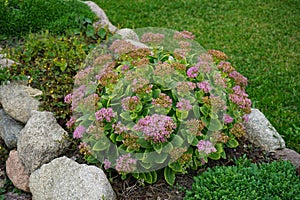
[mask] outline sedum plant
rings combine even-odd
[[[163,174],[168,184],[172,185],[175,181],[176,174],[186,172],[189,168],[196,169],[212,159],[216,160],[227,157],[224,151],[225,146],[232,148],[239,146],[237,139],[244,135],[245,129],[242,122],[247,120],[247,115],[250,111],[251,102],[246,93],[247,79],[235,70],[226,59],[226,55],[220,51],[212,50],[207,52],[193,40],[194,36],[189,32],[185,31],[181,32],[164,29],[136,29],[142,43],[114,37],[106,44],[100,45],[89,55],[84,66],[79,71],[75,77],[74,91],[65,97],[65,102],[72,104],[71,109],[74,115],[67,123],[68,128],[74,128],[73,137],[81,139],[80,149],[88,162],[102,164],[106,171],[116,171],[125,179],[130,174],[137,179],[142,180],[150,184],[155,182],[159,173]]]
[[[224,199],[240,200],[253,199],[274,199],[278,200],[285,199],[300,199],[300,193],[299,189],[300,185],[300,180],[296,173],[295,168],[289,161],[275,161],[269,164],[252,164],[248,159],[239,159],[237,165],[238,166],[231,166],[227,167],[223,166],[218,166],[214,168],[210,168],[202,174],[194,177],[194,182],[191,190],[186,192],[184,200],[211,199],[217,199],[215,200]]]

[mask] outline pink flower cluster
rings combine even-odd
[[[209,93],[212,89],[208,81],[202,81],[204,82],[197,83],[198,88],[203,90],[205,93]]]
[[[174,34],[174,39],[194,39],[195,37],[191,32],[187,31],[180,31],[182,32],[176,31]]]
[[[225,73],[230,73],[235,70],[231,65],[231,64],[230,62],[222,61],[218,64],[217,68],[218,66],[218,69],[220,69]]]
[[[164,108],[170,108],[172,105],[172,99],[167,95],[163,93],[162,93],[158,96],[160,97],[152,100],[152,104],[156,106],[160,106]]]
[[[121,104],[122,102],[122,108],[126,111],[133,111],[137,106],[140,102],[139,97],[135,96],[131,96],[133,97],[127,97],[122,99]]]
[[[146,116],[146,117],[139,120],[137,124],[133,127],[133,130],[144,133],[145,140],[152,141],[155,143],[164,142],[166,142],[170,135],[176,127],[176,125],[173,121],[171,117],[163,115],[153,114],[155,115],[150,116]]]
[[[114,132],[117,134],[121,134],[126,133],[129,129],[119,121],[117,124],[113,124],[112,127],[114,128]]]
[[[96,119],[97,121],[102,122],[105,120],[108,122],[111,122],[112,118],[116,117],[115,116],[115,114],[112,109],[113,108],[102,108],[95,113]]]
[[[73,134],[73,138],[80,138],[84,135],[83,134],[86,130],[87,129],[83,126],[82,125],[78,126],[74,131]]]
[[[72,102],[72,105],[71,110],[75,110],[78,106],[82,100],[86,93],[86,87],[85,85],[81,85],[81,86],[73,90],[73,93],[66,96],[65,98],[65,102]]]
[[[64,102],[70,104],[72,101],[72,93],[68,94],[64,97]]]
[[[237,85],[232,88],[234,92],[235,93],[229,94],[229,98],[233,103],[237,104],[240,108],[244,109],[245,108],[250,108],[252,103],[251,104],[251,100],[248,98],[248,95],[243,88],[242,88],[238,85]]]
[[[196,88],[196,84],[192,82],[186,81],[184,82],[178,82],[176,88],[179,93],[181,93],[185,94],[189,91],[194,90]]]
[[[177,101],[176,107],[179,108],[177,109],[182,111],[185,110],[187,111],[192,109],[192,106],[189,100],[183,99],[181,99],[178,103]]]
[[[215,84],[224,88],[228,87],[227,86],[226,83],[226,79],[222,77],[220,73],[216,73],[213,78],[214,78],[214,80]]]
[[[106,170],[110,168],[111,166],[111,162],[107,159],[106,158],[103,162],[104,166],[105,171]]]
[[[205,154],[209,154],[213,152],[214,152],[218,151],[216,149],[210,141],[206,140],[200,140],[196,146],[197,146],[199,153],[204,152]]]
[[[129,42],[128,42],[124,40],[115,40],[111,45],[109,48],[111,50],[115,53],[119,54],[123,54],[128,53],[136,49],[137,49],[137,47]]]
[[[93,68],[92,67],[88,67],[84,69],[79,71],[74,78],[74,84],[77,85],[85,84],[91,77],[93,73],[91,72],[93,72]]]
[[[156,34],[151,32],[150,32],[143,34],[141,38],[141,42],[146,43],[158,43],[163,41],[165,36],[163,34],[157,33]]]
[[[187,70],[187,76],[190,78],[196,78],[197,77],[199,72],[199,68],[195,66],[192,67]]]
[[[73,116],[67,121],[66,125],[69,129],[70,128],[75,124],[76,120],[77,119]]]
[[[123,155],[119,157],[116,161],[116,165],[115,169],[119,172],[117,173],[128,173],[133,172],[136,168],[136,164],[137,160],[133,158],[132,159],[130,154],[125,154],[127,155]]]
[[[199,60],[197,64],[195,64],[197,65],[195,66],[199,68],[201,72],[209,74],[207,73],[210,73],[212,71],[212,67],[211,67],[209,62],[205,62],[198,59]]]
[[[144,92],[146,93],[150,93],[153,86],[154,85],[149,84],[149,80],[139,77],[140,78],[137,78],[133,79],[131,86],[132,86],[132,91],[139,94]]]
[[[229,123],[233,122],[233,118],[229,115],[225,114],[224,113],[223,118],[225,124],[229,124]]]
[[[247,86],[248,84],[248,79],[238,72],[236,71],[234,71],[230,73],[229,76],[229,77],[234,79],[237,85],[243,86]]]
[[[154,71],[154,75],[161,77],[167,76],[169,75],[170,77],[173,73],[174,74],[175,69],[169,64],[164,62],[165,63],[158,63],[155,67]]]

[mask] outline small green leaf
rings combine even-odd
[[[231,140],[227,141],[226,146],[230,148],[236,148],[239,144],[237,140],[235,139],[229,139]]]
[[[110,138],[110,139],[114,144],[116,141],[116,139],[118,135],[116,134],[111,134],[109,138]]]
[[[132,173],[132,175],[135,179],[139,179],[139,173]]]
[[[182,167],[179,162],[172,162],[174,163],[169,163],[168,165],[173,171],[178,172],[182,172],[183,168],[182,170]]]
[[[222,123],[217,119],[211,119],[209,124],[208,129],[211,131],[217,131],[222,129],[223,127]]]
[[[140,163],[140,164],[143,168],[148,170],[149,169],[151,168],[152,164],[151,163],[141,162]]]
[[[109,143],[108,143],[105,141],[100,139],[100,140],[97,141],[94,145],[92,149],[94,151],[102,151],[108,148],[109,147]]]
[[[167,166],[166,168],[165,166],[164,173],[164,177],[167,183],[172,186],[175,182],[175,173],[172,169]]]
[[[161,93],[161,90],[160,89],[157,89],[153,90],[153,95],[152,93],[153,98],[158,98],[160,93]]]
[[[180,136],[176,135],[175,135],[171,142],[173,146],[178,147],[182,145],[184,141]]]
[[[164,153],[160,153],[162,154],[156,154],[154,158],[154,162],[160,164],[164,163],[166,160],[168,156],[168,154]]]
[[[98,35],[101,39],[105,39],[106,33],[105,29],[101,28],[102,29],[99,29],[97,33]]]
[[[138,144],[143,148],[152,148],[152,145],[147,141],[143,138],[139,138],[137,141]]]
[[[173,145],[171,143],[167,143],[163,148],[163,152],[165,153],[169,153],[173,148]]]
[[[75,121],[78,122],[86,120],[90,117],[90,114],[85,114],[87,115],[82,116]],[[93,115],[94,115],[94,114],[93,113]]]
[[[104,130],[111,130],[112,128],[112,124],[109,123],[104,126]]]
[[[154,184],[152,175],[149,171],[148,173],[143,173],[142,177],[143,176],[144,177],[144,181],[149,184],[153,184],[153,182]]]
[[[221,158],[220,153],[216,152],[213,152],[209,154],[208,157],[214,160],[219,160]]]
[[[218,143],[215,145],[215,149],[216,148],[218,153],[220,153],[224,152],[223,143]]]
[[[118,135],[116,138],[116,141],[123,141],[124,139],[122,135]]]
[[[85,159],[88,163],[95,164],[99,163],[99,160],[93,156],[92,155],[88,155],[90,156],[85,157]]]
[[[155,151],[159,154],[161,153],[162,149],[162,144],[160,143],[156,144],[154,144],[153,147]]]
[[[200,109],[201,113],[206,117],[207,117],[209,112],[209,108],[205,105],[203,105]]]
[[[196,118],[196,119],[200,119],[200,109],[198,105],[194,105],[193,108],[193,112]]]
[[[130,113],[128,112],[124,112],[119,115],[125,120],[128,121],[132,121],[131,116],[130,118]]]

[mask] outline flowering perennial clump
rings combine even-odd
[[[235,148],[238,144],[238,138],[243,137],[245,128],[242,122],[246,121],[251,107],[251,102],[245,90],[247,79],[239,73],[226,61],[227,57],[224,53],[216,50],[206,52],[193,40],[194,36],[189,31],[177,32],[171,31],[167,34],[163,31],[150,31],[140,35],[141,41],[148,45],[140,47],[128,40],[123,40],[118,38],[96,48],[93,53],[88,57],[85,68],[77,74],[76,86],[73,92],[65,97],[65,102],[72,103],[71,111],[75,114],[67,123],[67,127],[74,128],[73,138],[82,138],[81,150],[88,161],[95,163],[97,160],[102,163],[104,169],[110,171],[115,170],[125,179],[129,174],[148,183],[154,183],[157,179],[157,171],[162,170],[165,178],[170,185],[174,184],[176,173],[185,173],[187,168],[195,169],[212,159],[216,160],[226,157],[224,147]]]

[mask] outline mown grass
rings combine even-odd
[[[294,0],[245,0],[237,1],[181,0],[164,1],[158,0],[136,0],[132,1],[120,0],[94,0],[107,14],[112,23],[121,27],[133,28],[150,27],[161,27],[179,30],[187,30],[192,32],[196,35],[196,39],[205,49],[217,49],[225,52],[229,57],[232,64],[244,75],[249,79],[250,84],[247,90],[253,102],[253,106],[261,110],[284,138],[288,147],[300,151],[300,108],[300,13],[300,1]]]

